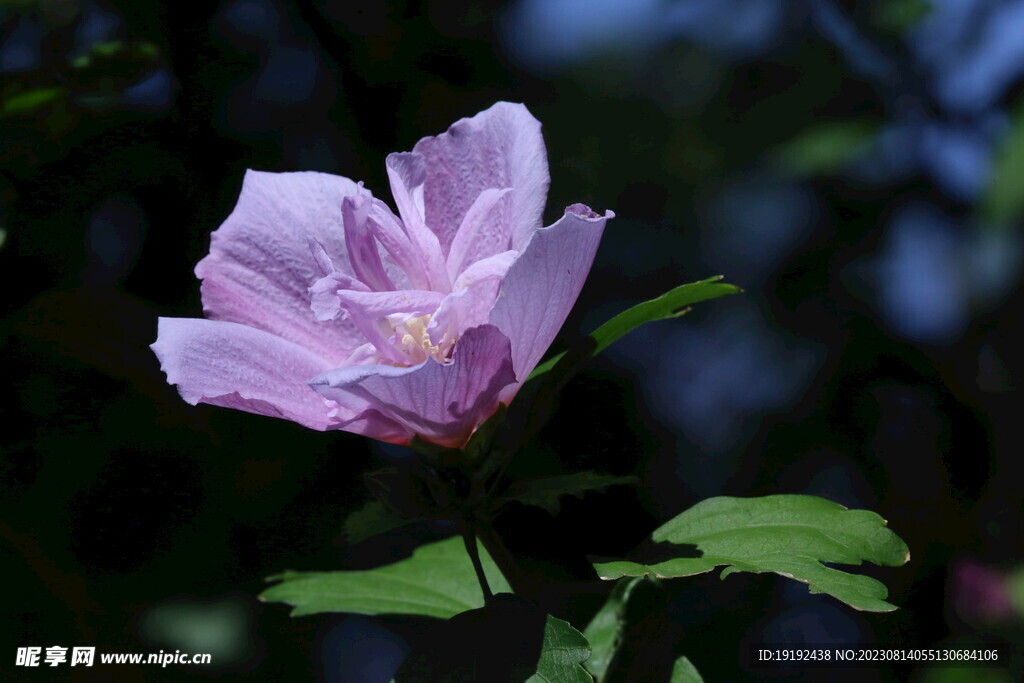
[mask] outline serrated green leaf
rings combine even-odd
[[[352,513],[345,519],[344,526],[346,540],[353,545],[369,538],[408,524],[416,520],[404,518],[392,511],[380,501],[372,500],[361,508]]]
[[[294,606],[292,617],[329,612],[343,612],[369,615],[380,614],[411,614],[447,619],[462,612],[483,606],[484,599],[470,560],[460,536],[418,547],[411,557],[392,564],[368,570],[321,572],[287,572],[267,579],[280,582],[260,594],[262,601],[287,603]],[[480,558],[493,593],[510,591],[507,582],[485,549],[480,546]]]
[[[35,89],[19,93],[6,99],[0,107],[0,115],[20,115],[32,113],[52,102],[64,97],[66,93],[65,89],[61,87],[48,87]]]
[[[759,498],[718,497],[706,500],[677,516],[653,532],[651,541],[669,546],[660,550],[672,551],[671,545],[695,546],[703,554],[698,557],[677,557],[648,564],[625,560],[594,564],[603,579],[650,575],[665,578],[675,578],[703,573],[724,565],[722,579],[736,571],[773,572],[808,584],[812,593],[827,593],[859,610],[884,612],[897,609],[886,601],[887,589],[877,580],[827,567],[823,563],[859,565],[864,561],[886,566],[899,566],[909,561],[909,552],[904,542],[886,526],[886,521],[871,511],[849,510],[831,501],[804,495],[778,495]]]
[[[617,476],[600,474],[592,471],[535,478],[516,481],[505,491],[495,503],[495,509],[513,501],[542,508],[554,515],[558,514],[560,506],[559,497],[567,495],[579,497],[590,491],[623,484],[637,484],[638,478],[631,476]]]
[[[527,683],[591,683],[593,679],[582,664],[590,657],[591,649],[585,636],[566,622],[549,615],[545,625],[541,655],[537,665],[537,672],[527,679]]]
[[[592,654],[584,666],[597,681],[603,680],[618,648],[624,631],[626,610],[630,596],[635,586],[641,582],[641,577],[617,582],[613,588],[606,602],[593,618],[584,630],[584,634],[591,646]]]
[[[677,659],[674,664],[670,679],[670,683],[703,683],[703,679],[695,667],[689,659],[685,656]]]
[[[1010,128],[998,149],[990,175],[991,180],[980,204],[981,213],[984,219],[996,227],[1005,227],[1019,218],[1024,208],[1024,148],[1024,102],[1019,102],[1012,116]]]
[[[783,167],[790,172],[803,176],[811,176],[831,172],[838,168],[860,150],[875,134],[877,127],[872,121],[856,120],[830,122],[811,127],[803,131],[777,148],[776,155]]]
[[[533,379],[559,366],[559,370],[567,370],[575,367],[579,362],[595,356],[615,341],[644,323],[678,317],[688,312],[693,304],[741,292],[741,288],[721,282],[723,275],[679,286],[655,298],[636,305],[608,320],[589,335],[590,344],[584,349],[575,353],[564,352],[549,359],[535,368],[528,379]]]

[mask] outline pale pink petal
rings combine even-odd
[[[508,249],[510,244],[509,226],[502,221],[499,204],[511,192],[510,188],[500,189],[490,188],[482,192],[470,207],[463,219],[451,245],[447,260],[448,277],[454,282],[464,269],[482,259]]]
[[[374,318],[380,318],[396,313],[406,313],[422,315],[433,312],[443,299],[445,295],[439,292],[424,290],[405,290],[381,292],[373,292],[350,290],[343,290],[338,292],[343,307],[351,313]]]
[[[330,429],[337,420],[331,417],[324,399],[308,386],[307,381],[333,366],[326,359],[291,342],[255,328],[231,322],[196,319],[160,318],[158,324],[158,339],[151,347],[160,360],[169,383],[176,385],[181,396],[190,404],[207,403],[290,420],[318,430]]]
[[[424,183],[426,176],[426,170],[422,156],[414,153],[392,153],[386,157],[386,169],[398,213],[408,230],[410,224],[422,224],[424,220]]]
[[[464,271],[456,281],[454,291],[446,296],[432,316],[431,321],[427,328],[432,343],[439,346],[445,341],[457,339],[463,330],[487,323],[490,312],[493,307],[503,278],[519,252],[507,251],[476,262]]]
[[[393,195],[409,240],[417,250],[419,259],[426,270],[430,289],[447,292],[451,290],[442,251],[437,235],[426,226],[424,212],[424,185],[425,173],[422,156],[412,153],[394,153],[387,156],[386,165]]]
[[[342,213],[346,245],[351,267],[356,277],[370,289],[378,291],[384,291],[396,289],[385,271],[379,254],[377,242],[367,224],[372,202],[368,192],[361,192],[360,194],[344,198],[342,202]]]
[[[309,289],[310,306],[318,321],[336,320],[343,312],[338,294],[339,291],[345,290],[368,291],[367,287],[360,281],[338,272],[333,272],[317,280]]]
[[[547,159],[540,124],[523,105],[500,102],[475,116],[458,121],[444,134],[419,140],[413,151],[423,156],[425,166],[424,205],[426,224],[437,234],[444,252],[448,252],[467,212],[483,191],[492,188],[514,188],[511,201],[501,202],[501,224],[506,227],[511,241],[505,248],[520,250],[533,230],[541,226],[549,179]]]
[[[474,283],[468,287],[457,290],[447,296],[432,316],[431,321],[427,329],[432,344],[439,346],[450,341],[457,340],[464,330],[487,323],[491,309],[497,297],[501,284],[499,279],[485,279]]]
[[[341,320],[322,322],[317,320],[310,308],[307,289],[324,274],[310,250],[309,240],[319,243],[339,271],[353,276],[345,250],[341,206],[344,197],[354,195],[358,189],[355,183],[343,177],[311,172],[278,174],[249,171],[245,177],[240,197],[234,211],[212,236],[210,254],[196,266],[196,275],[204,280],[201,287],[204,310],[209,318],[240,323],[261,329],[293,342],[334,363],[339,362],[364,341],[351,324]]]
[[[497,409],[501,389],[516,381],[512,366],[510,342],[496,327],[486,325],[467,330],[456,346],[450,363],[441,364],[431,358],[420,365],[406,368],[384,365],[373,365],[336,368],[315,378],[309,384],[324,396],[342,405],[365,402],[383,415],[423,438],[445,446],[458,447],[464,445],[475,428]]]
[[[319,269],[322,277],[338,271],[337,270],[331,258],[322,244],[312,237],[308,237],[307,242],[312,256]]]
[[[577,298],[590,269],[607,219],[615,217],[612,211],[601,217],[580,203],[567,208],[563,217],[552,226],[536,231],[528,246],[511,267],[506,275],[489,321],[511,339],[514,369],[517,377],[525,379],[537,364],[557,334]],[[503,392],[502,400],[510,400],[518,389],[518,385]]]
[[[394,266],[389,273],[390,279],[396,284],[398,289],[429,289],[430,284],[428,274],[416,248],[412,244],[401,222],[384,202],[374,198],[369,213],[367,226],[388,254]],[[406,284],[402,285],[403,277]],[[401,273],[401,277],[395,277]]]
[[[465,268],[455,282],[455,288],[465,288],[486,279],[501,279],[505,277],[508,271],[519,255],[517,251],[510,250],[494,254],[475,262],[467,268]]]

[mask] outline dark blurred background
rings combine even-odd
[[[567,389],[554,423],[516,465],[524,475],[586,468],[642,477],[642,486],[567,500],[555,520],[536,510],[514,509],[500,522],[511,545],[529,561],[557,549],[555,573],[572,574],[587,554],[623,554],[661,522],[707,496],[805,492],[880,512],[912,548],[911,564],[899,569],[863,568],[889,585],[895,614],[863,614],[773,576],[694,577],[638,590],[619,680],[657,680],[674,655],[687,654],[709,680],[825,680],[835,670],[747,670],[738,658],[743,643],[986,644],[1018,649],[1005,670],[858,670],[852,680],[1019,681],[1024,650],[1024,578],[1019,381],[1024,378],[1020,217],[1024,198],[1024,4],[1017,0],[553,0],[393,2],[233,0],[211,3],[3,0],[0,4],[0,268],[3,279],[2,373],[11,392],[2,417],[3,672],[14,680],[70,676],[72,669],[13,669],[16,646],[95,645],[99,651],[210,651],[211,667],[102,667],[89,675],[119,680],[189,679],[386,681],[428,625],[421,621],[338,616],[289,619],[285,606],[257,603],[264,577],[282,570],[369,566],[398,556],[444,529],[415,527],[352,546],[342,536],[342,519],[369,497],[360,474],[404,455],[363,439],[214,407],[189,407],[168,387],[150,350],[158,315],[199,317],[199,286],[191,271],[237,198],[244,169],[326,171],[358,179],[387,198],[383,158],[501,100],[524,102],[543,124],[552,174],[547,223],[573,201],[616,211],[581,299],[562,336],[569,343],[611,315],[677,284],[721,273],[747,293],[707,304],[685,319],[649,325],[617,343]],[[562,605],[580,629],[599,599],[592,595]]]

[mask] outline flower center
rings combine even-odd
[[[389,316],[389,323],[393,324],[394,334],[393,338],[399,350],[413,362],[409,364],[418,364],[431,357],[440,362],[447,363],[450,359],[451,354],[456,338],[450,338],[447,331],[438,344],[434,344],[428,329],[432,319],[431,313],[421,316],[408,318],[398,321],[392,321],[393,316]]]

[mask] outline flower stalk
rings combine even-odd
[[[467,552],[471,560],[485,600],[485,604],[490,605],[493,603],[494,597],[490,587],[480,558],[476,535],[472,524],[467,519],[462,534]]]

